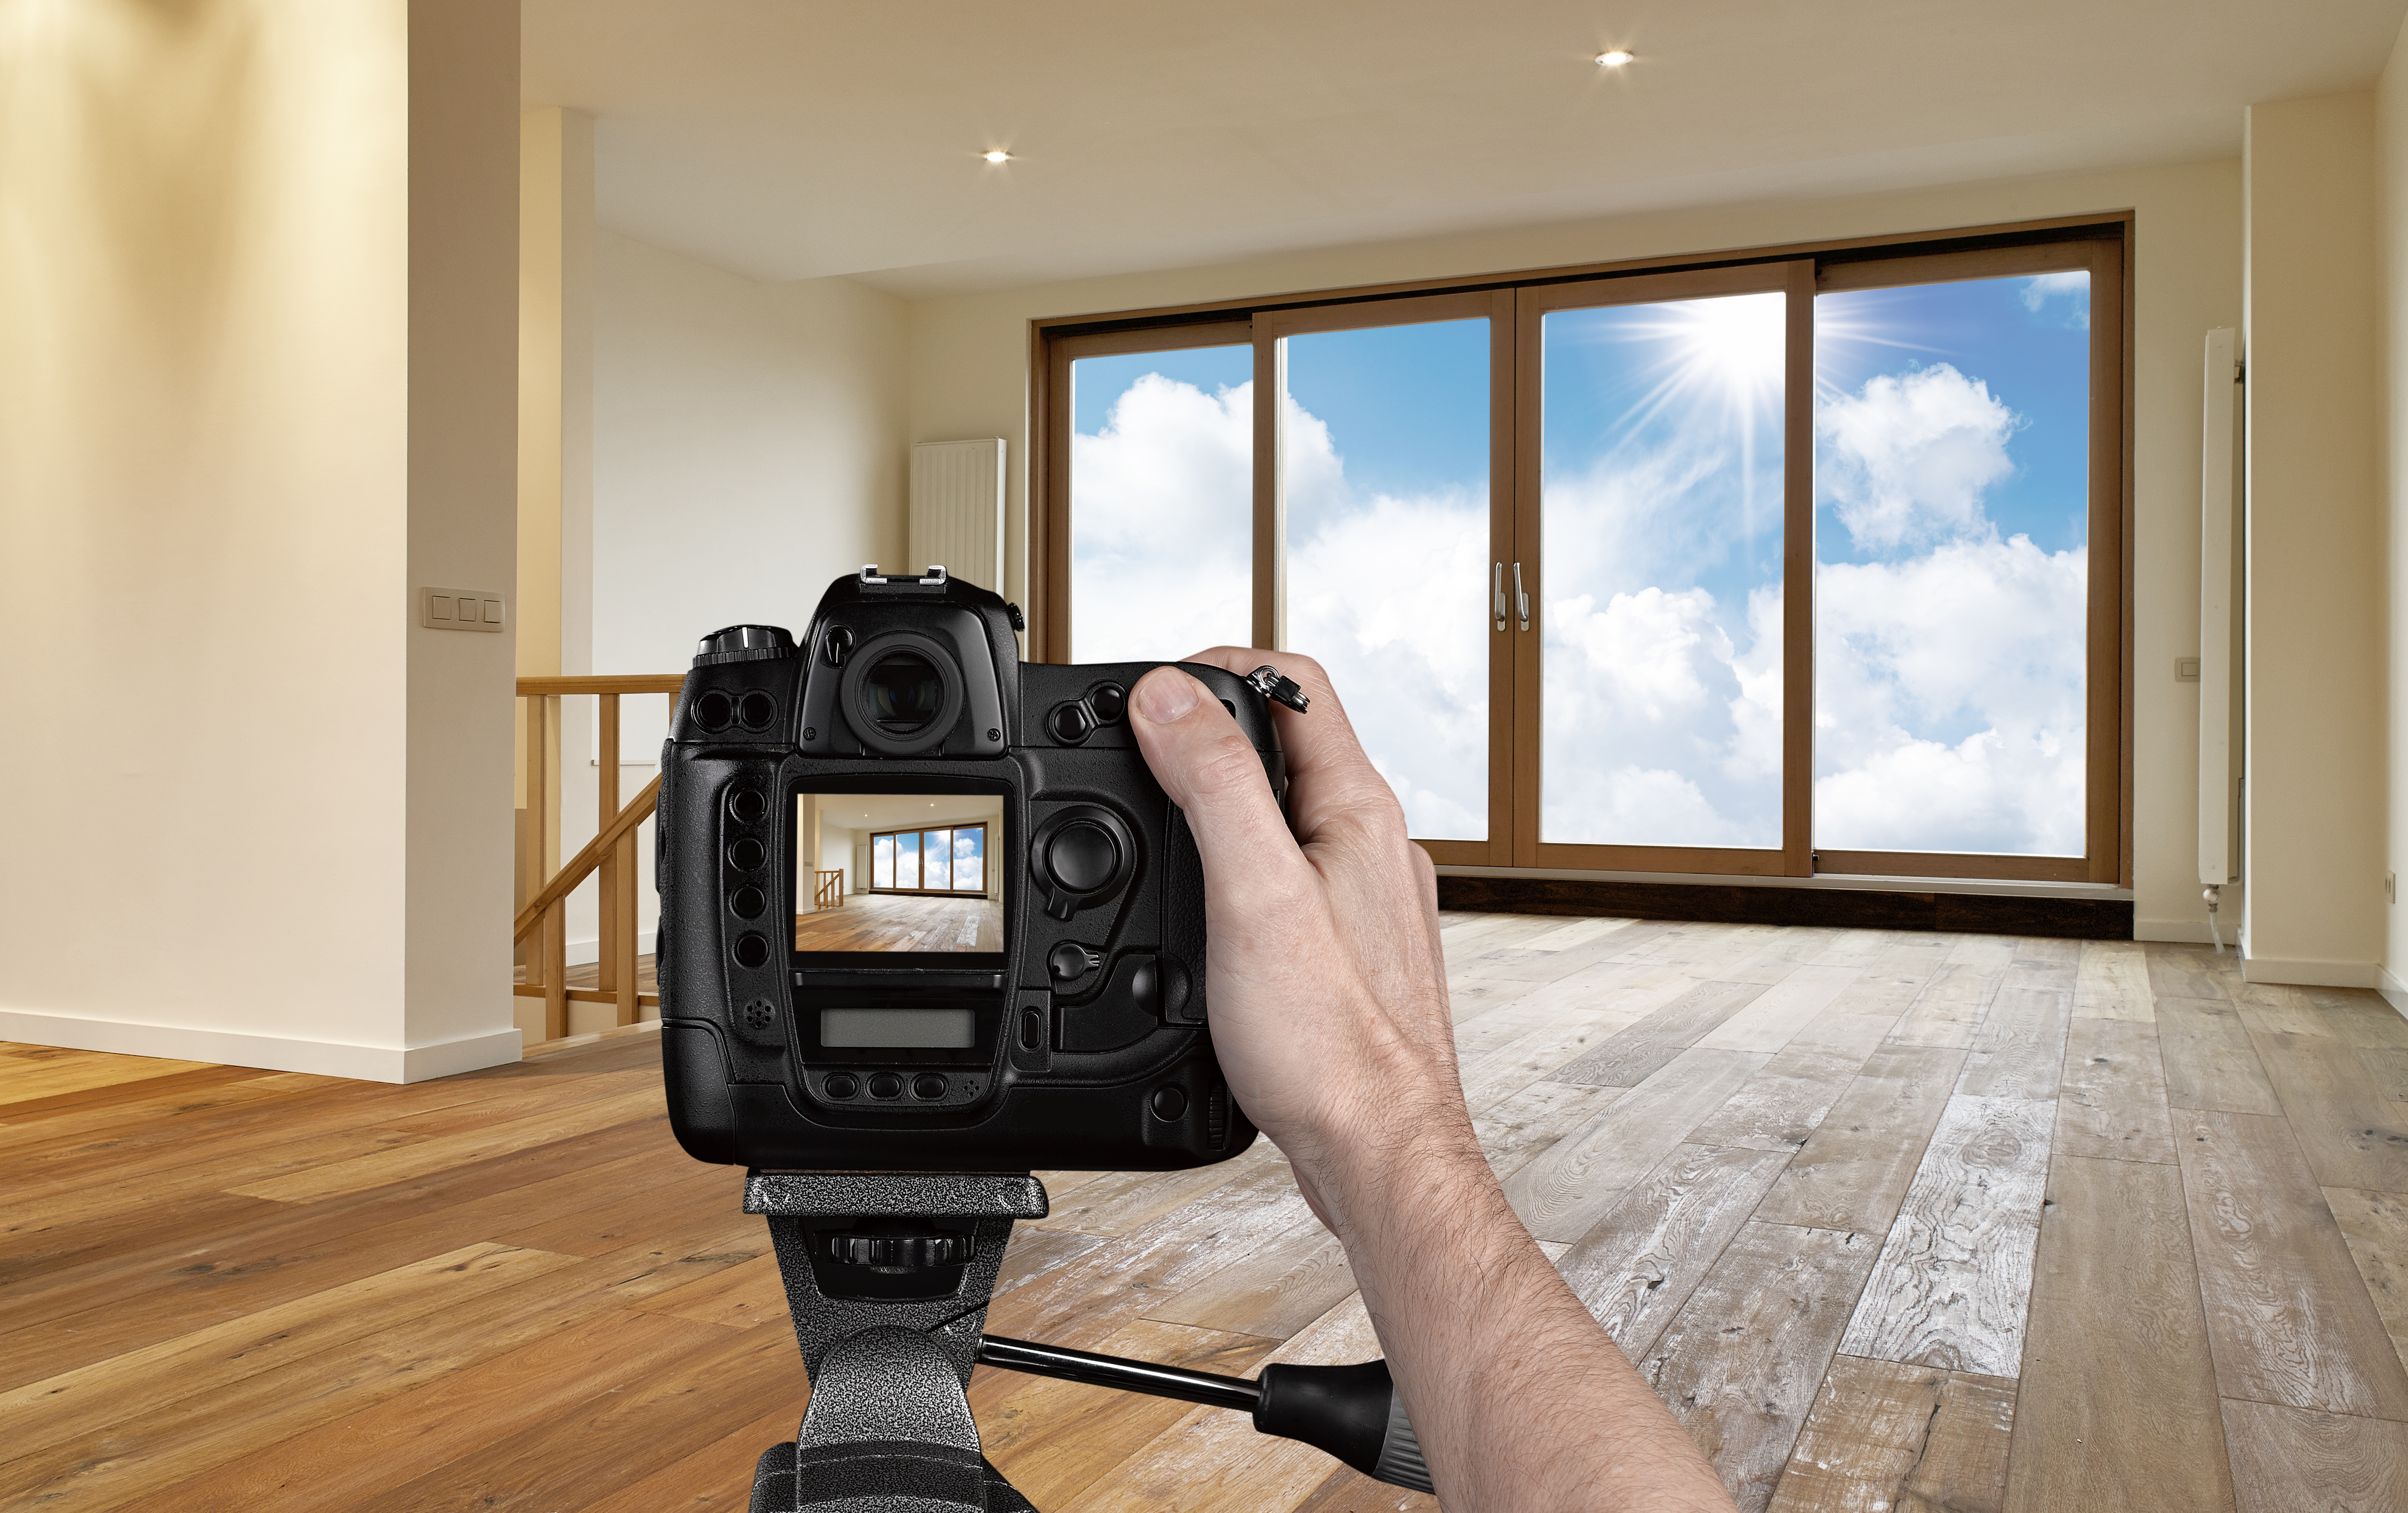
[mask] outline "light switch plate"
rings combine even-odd
[[[2175,658],[2175,677],[2178,682],[2199,682],[2200,677],[2200,657],[2192,656]]]
[[[505,597],[495,592],[455,588],[422,587],[419,599],[419,625],[429,629],[500,633],[508,627]]]

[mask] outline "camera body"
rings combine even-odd
[[[1127,689],[1159,663],[1023,666],[1016,652],[1017,608],[934,567],[918,578],[862,572],[829,586],[800,645],[781,627],[737,626],[705,638],[674,711],[657,806],[658,965],[667,1104],[676,1137],[695,1159],[769,1169],[920,1171],[1164,1170],[1205,1164],[1241,1152],[1255,1135],[1222,1079],[1207,1029],[1203,875],[1192,834],[1148,771],[1125,718]],[[1264,696],[1247,680],[1209,666],[1174,663],[1231,710],[1283,801],[1286,777]]]

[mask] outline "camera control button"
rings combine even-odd
[[[1066,744],[1077,744],[1083,742],[1096,727],[1096,719],[1083,705],[1074,701],[1056,705],[1047,717],[1047,728],[1056,741]]]
[[[1089,693],[1087,701],[1098,723],[1105,725],[1117,724],[1125,712],[1126,691],[1117,684],[1106,684]]]
[[[740,823],[748,824],[756,823],[766,815],[768,810],[768,802],[765,794],[758,788],[746,787],[737,789],[729,796],[728,806],[731,815]]]
[[[757,918],[767,907],[766,894],[759,887],[746,886],[735,891],[729,898],[729,907],[738,916],[748,920]]]
[[[761,867],[767,857],[765,843],[756,838],[745,837],[733,842],[728,851],[728,858],[731,865],[741,871],[750,872]]]
[[[1188,1104],[1188,1098],[1182,1089],[1175,1086],[1166,1085],[1155,1089],[1150,1100],[1150,1107],[1154,1117],[1166,1122],[1176,1121],[1185,1114]]]
[[[935,1101],[944,1097],[948,1089],[948,1080],[943,1074],[935,1073],[922,1073],[914,1078],[911,1085],[913,1097],[924,1101]]]
[[[899,1074],[892,1072],[882,1072],[874,1074],[868,1079],[868,1091],[873,1098],[883,1100],[892,1100],[900,1096],[903,1090],[903,1079]]]
[[[770,955],[770,948],[767,941],[757,933],[743,934],[735,944],[732,954],[739,965],[748,969],[756,969],[766,964]]]
[[[1054,948],[1047,957],[1050,975],[1057,982],[1067,985],[1078,982],[1101,963],[1102,958],[1100,954],[1074,942],[1064,942]]]
[[[830,666],[841,667],[855,644],[856,636],[852,627],[842,625],[832,626],[824,634],[822,642],[823,656]]]
[[[692,715],[696,725],[707,733],[717,733],[725,729],[734,718],[734,702],[728,693],[714,689],[704,693],[695,699],[691,708]]]
[[[1117,842],[1103,827],[1089,821],[1078,821],[1063,827],[1053,838],[1047,849],[1046,863],[1050,873],[1066,889],[1078,895],[1098,891],[1109,885],[1120,869],[1121,859]]]
[[[831,1099],[845,1100],[853,1098],[859,1091],[859,1079],[851,1073],[838,1073],[827,1075],[823,1085],[825,1095]]]

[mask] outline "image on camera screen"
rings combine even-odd
[[[797,880],[795,950],[798,952],[999,953],[1003,950],[1005,870],[999,863],[1003,838],[1002,799],[994,795],[803,793],[796,798],[797,855],[812,857],[813,877]]]

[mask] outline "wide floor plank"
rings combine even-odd
[[[1742,1229],[1654,1347],[1636,1362],[1714,1464],[1742,1513],[1758,1513],[1767,1507],[1834,1352],[1834,1347],[1873,1260],[1874,1246],[1866,1235],[1749,1222]]]
[[[2231,1506],[2231,1492],[2216,1422],[2215,1376],[2185,1224],[2184,1189],[2178,1172],[2165,1164],[2061,1157],[2050,1175],[2050,1205],[2043,1218],[2014,1429],[2006,1506],[2014,1513],[2086,1513],[2110,1507],[2139,1513],[2213,1513]]]
[[[2204,1294],[2218,1385],[2224,1395],[2317,1410],[2408,1421],[2408,1378],[2329,1209],[2284,1120],[2261,1116],[2193,1111],[2177,1121],[2177,1141],[2192,1239]]]
[[[2228,1400],[2222,1404],[2226,1437],[2229,1445],[2237,1513],[2366,1513],[2408,1507],[2408,1425],[2253,1402]]]
[[[1776,1489],[1770,1513],[1883,1513],[1889,1509],[1944,1509],[1951,1513],[2001,1513],[2017,1393],[2013,1380],[1856,1358],[1836,1356]]]

